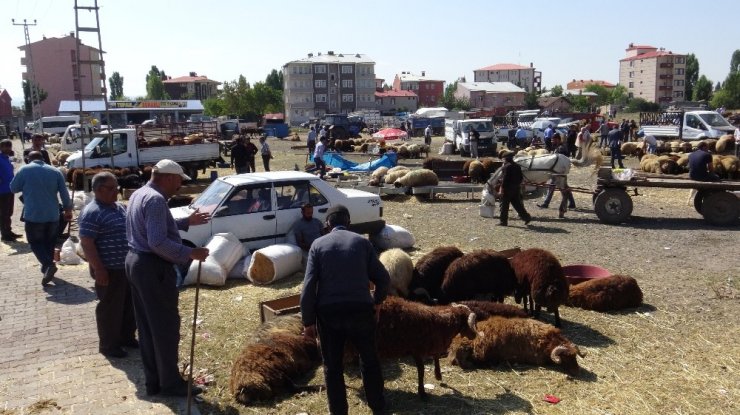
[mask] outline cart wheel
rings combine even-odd
[[[703,199],[702,208],[702,213],[706,221],[715,226],[723,226],[732,224],[736,222],[740,213],[740,199],[733,194],[725,191],[719,191],[707,194]]]
[[[606,189],[597,196],[594,203],[595,212],[602,222],[610,224],[618,224],[627,220],[631,214],[633,209],[633,204],[631,199],[624,189]]]
[[[703,199],[708,195],[708,191],[697,191],[697,192],[694,198],[694,205],[695,209],[698,213],[703,215],[702,210]]]

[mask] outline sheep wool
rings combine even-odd
[[[632,277],[620,275],[613,275],[606,278],[597,278],[570,286],[569,293],[569,297],[566,304],[569,306],[582,308],[587,310],[602,311],[608,311],[619,310],[638,307],[642,304],[643,294],[636,280]]]
[[[516,282],[516,276],[508,260],[503,256],[492,250],[475,250],[453,261],[446,270],[441,288],[442,292],[442,302],[447,302],[477,299],[486,296],[490,299],[502,302],[505,297],[514,293]]]
[[[388,173],[389,169],[388,167],[382,166],[383,167],[379,167],[372,172],[371,177],[374,178],[380,178],[384,176]]]
[[[390,275],[390,282],[391,280],[389,294],[402,297],[408,297],[408,293],[409,285],[411,281],[413,273],[413,262],[410,256],[404,251],[398,248],[394,248],[385,251],[379,255],[379,259]]]
[[[511,258],[511,264],[516,275],[517,285],[515,296],[516,303],[522,300],[525,311],[529,301],[529,307],[534,316],[538,318],[541,307],[544,307],[555,315],[555,326],[559,327],[561,323],[558,309],[559,305],[564,304],[568,297],[568,283],[561,265],[557,258],[551,253],[543,249],[533,248],[522,251]]]
[[[441,295],[441,287],[445,272],[451,263],[456,259],[464,255],[460,249],[454,246],[442,246],[434,249],[420,258],[416,263],[414,269],[414,276],[411,283],[412,291],[419,289],[423,290],[426,294],[427,300],[435,299],[439,299]]]
[[[473,183],[484,183],[487,179],[485,173],[485,168],[483,164],[479,161],[473,160],[470,164],[468,171],[468,175]]]
[[[406,187],[429,186],[433,186],[438,185],[439,181],[438,176],[433,171],[425,169],[416,169],[409,172],[395,181],[394,184],[397,187]]]
[[[401,166],[397,166],[388,170],[385,176],[385,180],[384,180],[386,184],[394,184],[396,180],[402,177],[410,171],[408,168]]]
[[[717,153],[723,153],[727,150],[734,148],[734,139],[733,135],[724,135],[719,138],[716,144],[715,148]]]

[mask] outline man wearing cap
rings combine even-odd
[[[348,230],[350,215],[346,206],[338,205],[327,210],[326,223],[331,231],[313,242],[309,251],[300,304],[305,335],[313,338],[318,333],[323,361],[329,411],[333,415],[348,414],[348,407],[343,372],[343,361],[345,340],[350,341],[359,352],[363,385],[368,405],[374,413],[381,413],[385,408],[384,388],[381,369],[375,345],[375,333],[376,317],[374,308],[385,299],[390,282],[389,274],[380,262],[371,243],[363,237]],[[368,289],[371,280],[375,286],[374,296]]]
[[[139,342],[144,370],[147,395],[163,394],[173,396],[188,396],[187,384],[180,375],[178,367],[178,345],[180,337],[180,318],[178,310],[178,294],[174,264],[185,264],[190,260],[204,261],[208,255],[208,248],[191,248],[182,244],[178,229],[187,230],[190,225],[202,224],[208,222],[208,215],[195,210],[189,217],[178,221],[174,220],[167,205],[167,199],[176,194],[183,180],[190,180],[180,165],[171,160],[163,159],[154,166],[151,179],[147,184],[134,192],[129,199],[126,217],[126,231],[129,248],[125,261],[126,276],[130,282],[137,326],[139,331]],[[192,392],[197,394],[203,391],[197,387]]]
[[[24,207],[23,217],[25,224],[26,237],[32,251],[40,263],[43,276],[41,283],[44,287],[52,280],[57,270],[53,257],[54,250],[58,232],[60,218],[59,199],[61,199],[64,219],[69,222],[72,218],[72,203],[62,173],[54,167],[44,163],[42,153],[32,150],[28,155],[29,163],[20,169],[10,183],[10,190],[14,193],[22,192]]]
[[[508,215],[509,205],[512,205],[526,225],[532,220],[531,216],[524,207],[521,192],[521,184],[523,180],[523,174],[520,166],[513,161],[514,156],[514,152],[509,151],[503,155],[504,161],[502,168],[500,193],[501,199],[500,226],[508,226]]]

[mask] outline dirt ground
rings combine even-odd
[[[462,195],[441,195],[433,202],[402,196],[384,199],[384,218],[388,223],[400,225],[414,233],[416,245],[410,252],[415,259],[439,245],[455,245],[464,251],[482,248],[538,247],[553,251],[563,264],[590,263],[636,278],[644,294],[644,305],[638,309],[615,313],[601,313],[561,307],[564,334],[589,354],[581,360],[582,374],[574,379],[555,368],[503,364],[491,369],[466,371],[442,361],[443,382],[435,381],[430,364],[425,370],[430,398],[424,403],[416,397],[416,371],[411,360],[385,362],[384,373],[390,412],[400,414],[504,413],[521,414],[740,414],[740,238],[739,227],[721,228],[708,225],[687,201],[688,191],[641,188],[634,198],[634,211],[630,222],[614,226],[602,224],[593,211],[590,193],[576,193],[577,209],[558,220],[557,205],[561,197],[557,193],[549,209],[540,209],[534,204],[542,198],[528,198],[524,204],[535,220],[527,227],[513,213],[507,228],[496,226],[497,220],[478,216],[479,193],[471,200]],[[231,279],[224,288],[206,288],[201,291],[195,367],[214,377],[200,406],[202,413],[225,414],[326,414],[325,393],[290,394],[257,406],[246,407],[231,399],[228,386],[232,361],[259,322],[258,302],[299,293],[302,275],[297,275],[264,288]],[[272,169],[292,169],[305,163],[305,150],[290,150],[291,146],[306,144],[304,135],[300,143],[269,139],[275,156]],[[182,337],[180,352],[183,362],[188,358],[194,289],[188,288],[181,293]],[[357,369],[349,367],[347,379],[350,414],[370,413],[362,398],[361,381]],[[592,168],[573,168],[569,177],[570,185],[592,190],[596,181]],[[296,381],[317,385],[324,382],[320,368],[313,375]],[[544,402],[546,393],[562,399],[557,405]],[[433,149],[439,149],[443,137],[433,137]],[[627,159],[627,167],[637,167],[637,159]],[[367,156],[350,156],[354,160],[366,162]],[[419,166],[421,160],[400,163]],[[552,323],[552,316],[546,314],[544,319]]]

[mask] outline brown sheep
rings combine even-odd
[[[410,290],[414,296],[426,298],[427,302],[432,302],[432,299],[439,299],[441,295],[441,287],[445,272],[451,263],[456,259],[464,255],[460,249],[454,246],[444,246],[436,248],[424,255],[416,262],[412,279],[410,286]]]
[[[555,326],[560,327],[561,324],[558,307],[566,302],[568,297],[568,283],[560,263],[554,255],[548,251],[536,248],[532,248],[520,252],[512,257],[511,264],[516,275],[517,285],[515,299],[518,304],[521,300],[526,311],[528,301],[530,310],[535,317],[539,317],[540,309],[544,307],[555,315]]]
[[[441,372],[438,359],[446,353],[454,337],[459,335],[472,340],[479,335],[476,326],[476,316],[469,308],[460,305],[444,306],[429,306],[395,297],[389,296],[379,307],[376,335],[378,355],[383,359],[393,359],[412,356],[416,365],[418,378],[418,395],[422,398],[427,397],[424,388],[424,359],[433,358],[435,365],[435,378],[441,381]]]
[[[490,177],[491,174],[495,172],[496,168],[496,164],[494,160],[492,158],[488,157],[481,160],[482,163],[484,167],[485,173],[486,178]]]
[[[478,323],[478,328],[482,330],[482,334],[473,340],[465,339],[458,336],[454,339],[449,352],[451,363],[467,368],[491,366],[503,361],[536,365],[544,365],[552,363],[560,365],[565,372],[572,376],[576,376],[580,370],[577,360],[577,356],[585,357],[585,352],[580,351],[576,345],[563,336],[560,330],[548,324],[525,318],[509,318],[494,316]]]
[[[606,278],[597,278],[570,286],[569,295],[566,305],[574,307],[579,307],[587,310],[602,311],[608,311],[639,307],[642,303],[643,298],[643,294],[635,279],[631,277],[620,275],[613,275]]]
[[[473,160],[470,164],[468,170],[468,175],[473,183],[484,183],[487,179],[484,164],[477,160]]]
[[[471,301],[462,301],[457,304],[459,304],[467,306],[475,313],[478,320],[481,321],[493,316],[508,317],[506,318],[515,317],[527,318],[528,314],[518,306],[489,301],[469,300]]]
[[[292,379],[301,376],[318,367],[321,361],[316,341],[301,334],[302,324],[299,316],[287,316],[276,319],[262,325],[237,357],[232,367],[230,383],[230,391],[235,400],[246,405],[258,401],[272,399],[279,393],[287,391],[293,391],[297,388]]]
[[[513,294],[516,286],[516,277],[508,260],[503,256],[492,250],[476,250],[453,261],[447,269],[441,287],[442,294],[440,299],[442,303],[448,303],[454,301],[470,300],[485,297],[502,303],[506,296]]]

